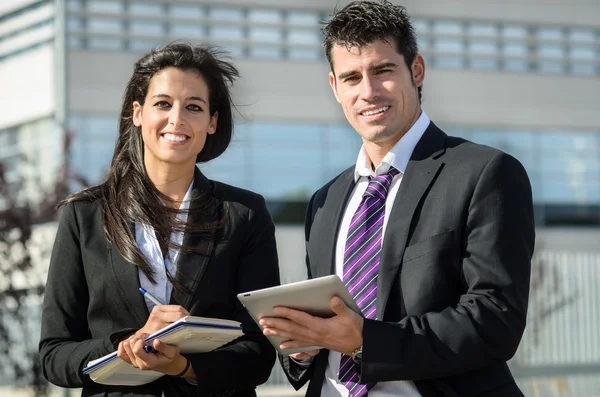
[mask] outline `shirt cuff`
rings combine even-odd
[[[297,360],[294,358],[290,356],[289,355],[289,359],[298,365],[301,369],[305,369],[309,367],[310,366],[312,362],[314,357],[312,357],[306,360]]]

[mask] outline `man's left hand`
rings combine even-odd
[[[330,306],[335,315],[330,318],[324,318],[316,317],[304,312],[284,307],[275,307],[273,313],[283,318],[267,317],[260,318],[259,324],[263,327],[263,334],[267,336],[276,336],[284,338],[285,342],[280,344],[280,348],[287,349],[311,346],[318,346],[349,355],[354,351],[362,346],[362,332],[364,319],[360,314],[356,313],[346,306],[340,298],[335,297],[330,300]]]

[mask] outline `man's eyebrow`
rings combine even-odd
[[[349,71],[343,72],[338,75],[338,79],[342,80],[351,76],[358,73],[359,72],[355,70],[351,70]]]
[[[203,98],[195,96],[191,96],[186,99],[188,100],[194,100],[202,102],[206,104],[207,104],[206,100],[203,99]],[[153,95],[152,98],[164,98],[171,99],[171,96],[170,96],[166,94],[155,94],[157,95]]]
[[[386,68],[396,68],[397,66],[397,64],[393,62],[387,61],[389,62],[385,62],[371,66],[370,69],[370,70],[375,71],[380,70]]]
[[[370,66],[369,68],[371,71],[375,71],[380,70],[386,68],[396,68],[397,64],[393,62],[382,62],[382,63]],[[349,71],[343,72],[338,75],[338,79],[342,80],[351,76],[358,73],[358,71],[356,70],[351,70]]]

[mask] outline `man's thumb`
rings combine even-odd
[[[334,313],[338,315],[342,314],[347,310],[347,306],[345,304],[342,300],[342,299],[336,296],[331,299],[330,303],[330,307],[334,312]]]

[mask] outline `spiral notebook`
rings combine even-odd
[[[234,340],[243,335],[241,324],[237,321],[191,316],[187,316],[147,337],[146,343],[158,339],[165,343],[178,346],[182,353],[198,353],[212,351]],[[98,359],[90,361],[82,372],[88,375],[96,383],[108,385],[117,385],[134,386],[149,383],[165,375],[155,371],[143,371],[131,365],[118,357],[116,351]]]

